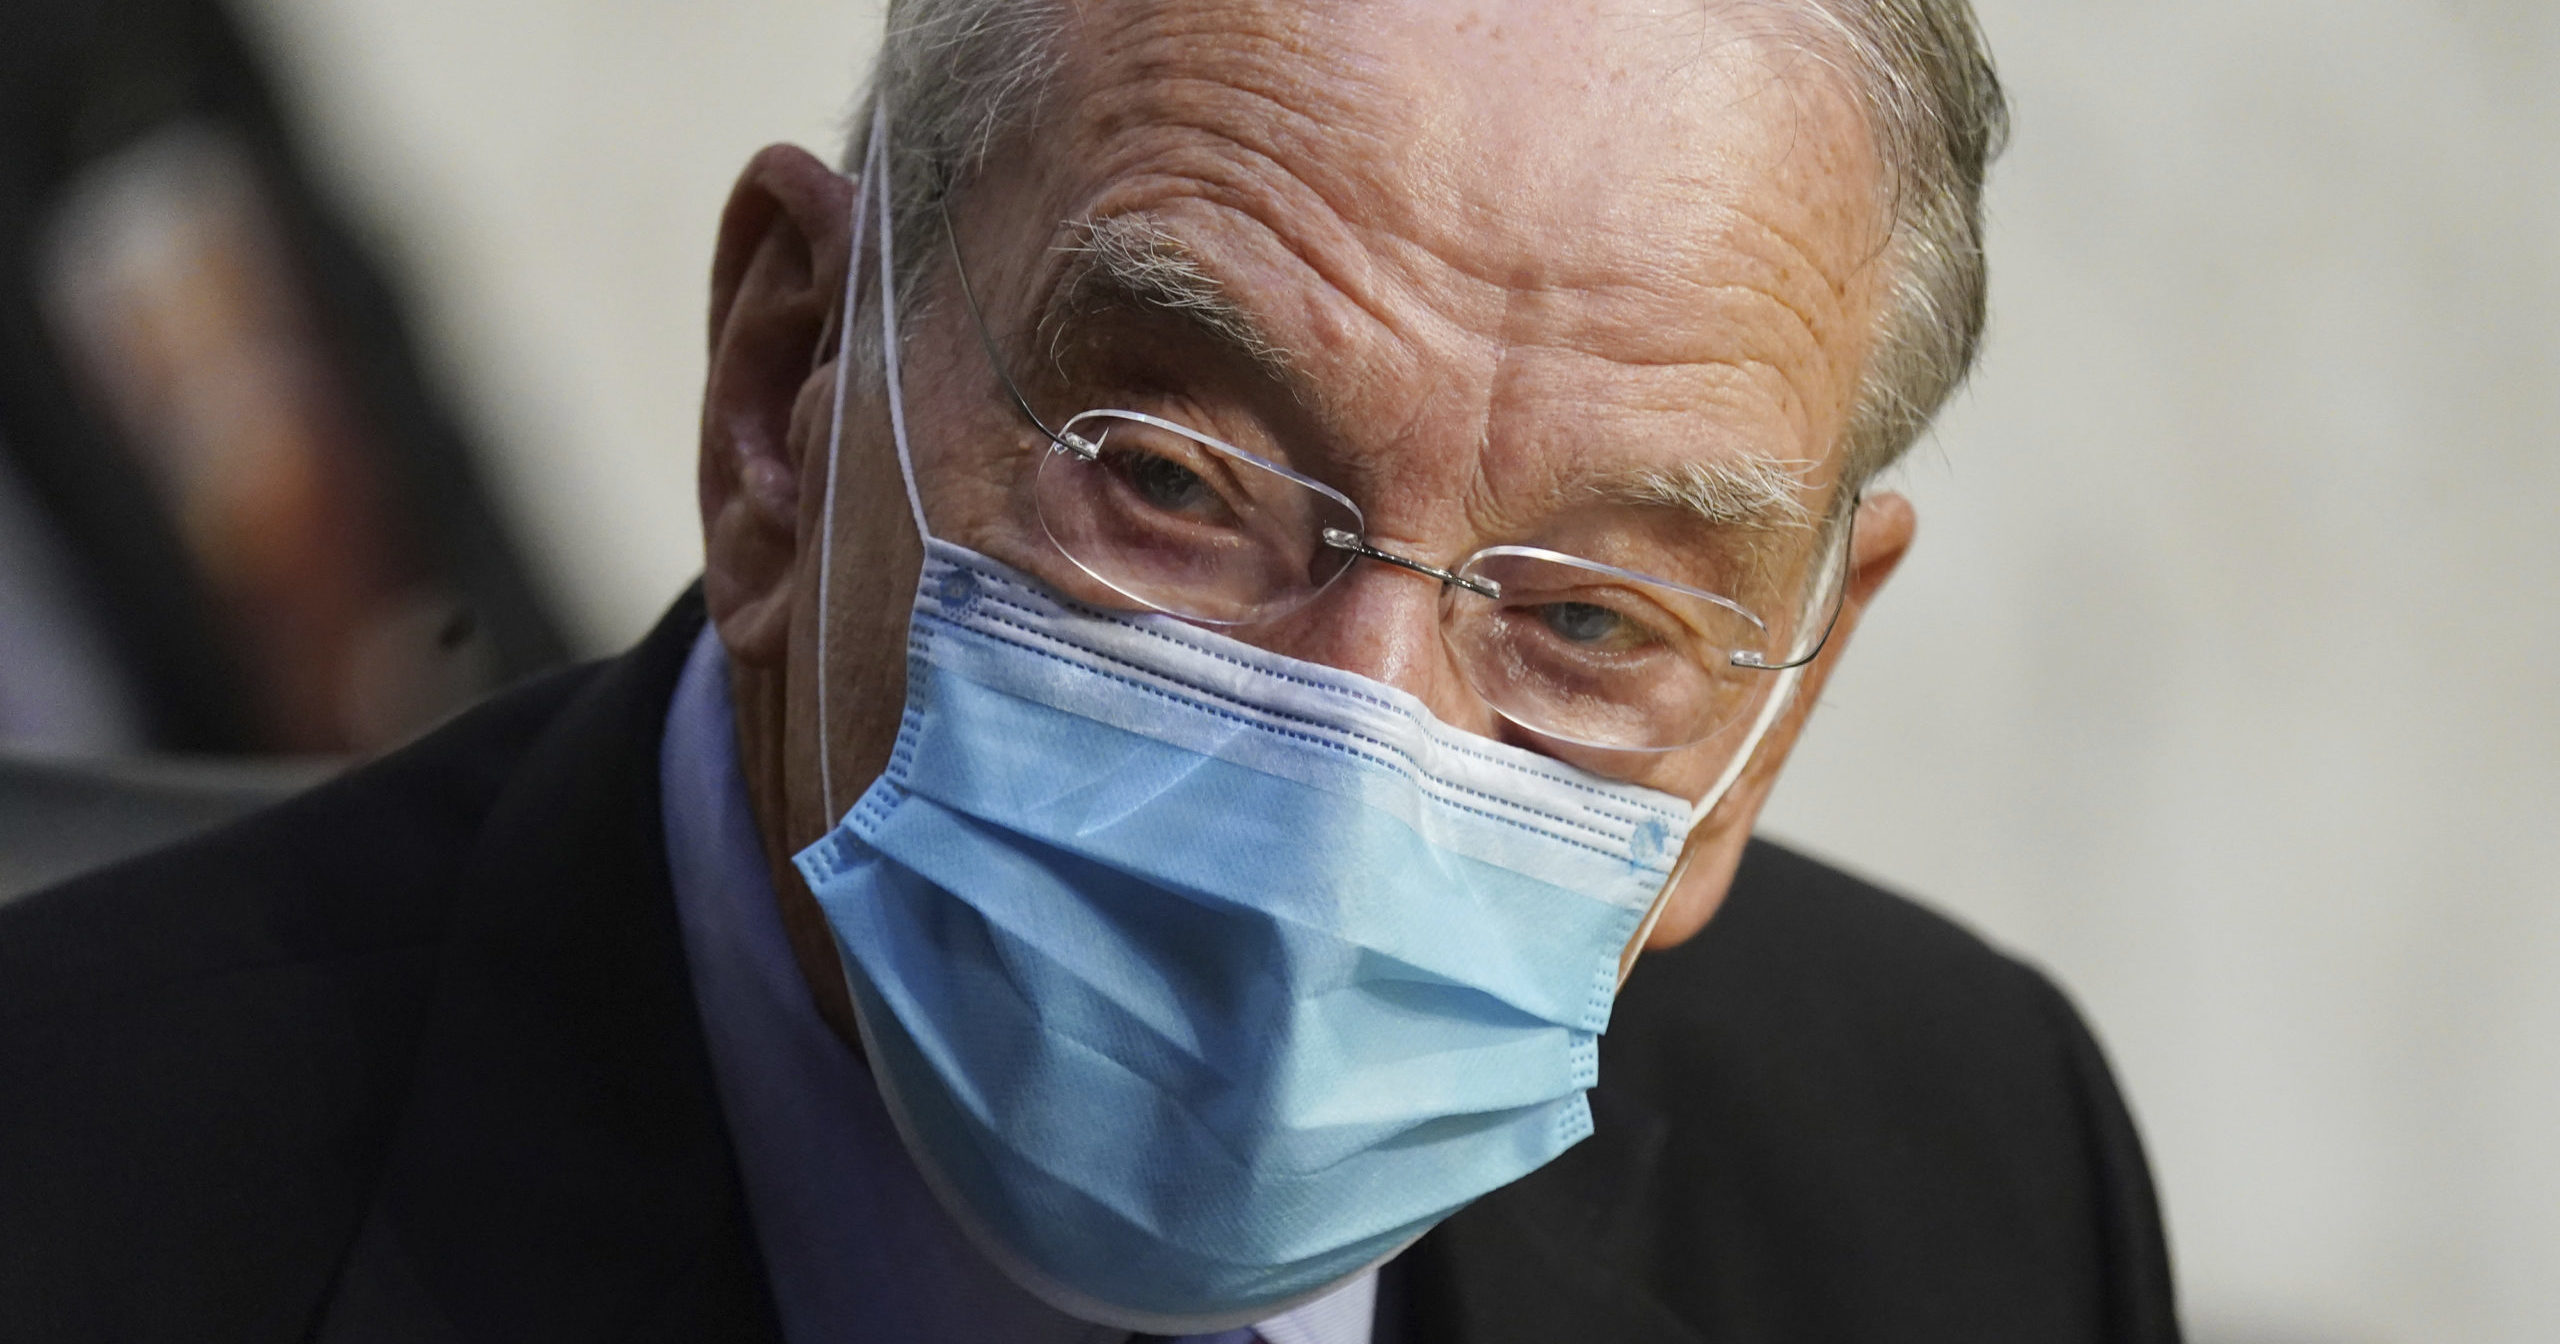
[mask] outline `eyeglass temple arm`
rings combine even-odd
[[[1089,460],[1099,454],[1096,446],[1078,436],[1052,429],[1032,407],[1006,370],[1004,356],[993,340],[971,283],[961,254],[947,200],[942,200],[937,206],[958,284],[974,328],[992,369],[1008,397],[1024,417],[1057,447]]]
[[[1846,569],[1851,562],[1856,514],[1863,504],[1863,497],[1853,502],[1848,516],[1843,525],[1844,535],[1839,543],[1841,553],[1836,580],[1839,586],[1833,595],[1830,613],[1819,639],[1804,653],[1792,659],[1780,662],[1771,662],[1755,651],[1737,651],[1730,657],[1732,665],[1754,670],[1783,671],[1806,666],[1820,656],[1835,632],[1844,608],[1847,583]]]

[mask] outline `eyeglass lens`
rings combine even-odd
[[[1070,420],[1061,434],[1096,451],[1089,458],[1070,448],[1052,448],[1040,468],[1035,488],[1041,520],[1062,552],[1098,580],[1147,606],[1211,624],[1246,624],[1279,617],[1310,599],[1352,562],[1353,556],[1321,542],[1326,528],[1360,532],[1365,524],[1355,507],[1260,460],[1154,419],[1101,412]]]
[[[1659,751],[1698,742],[1739,718],[1768,683],[1767,673],[1736,664],[1736,654],[1788,662],[1793,631],[1771,631],[1739,604],[1597,562],[1524,547],[1495,547],[1469,560],[1462,572],[1499,590],[1491,600],[1452,586],[1442,592],[1442,629],[1458,665],[1485,702],[1518,724],[1561,740],[1609,749]],[[1322,541],[1328,528],[1360,536],[1365,528],[1357,507],[1325,486],[1179,425],[1131,412],[1093,411],[1068,422],[1038,468],[1034,494],[1043,524],[1064,555],[1099,581],[1144,606],[1209,624],[1248,624],[1278,618],[1306,603],[1355,561],[1352,554]],[[1667,553],[1660,564],[1692,563]]]
[[[1477,693],[1507,716],[1549,736],[1586,745],[1651,750],[1687,745],[1737,718],[1766,677],[1731,665],[1734,651],[1759,647],[1766,635],[1756,621],[1727,607],[1576,561],[1496,550],[1466,565],[1468,575],[1493,581],[1501,596],[1487,601],[1444,590],[1441,626],[1457,661]]]

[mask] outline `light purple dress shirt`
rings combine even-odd
[[[898,1137],[865,1065],[818,1016],[787,941],[738,764],[725,653],[708,626],[693,648],[669,711],[661,757],[663,813],[669,868],[703,1029],[746,1198],[787,1344],[1122,1344],[1126,1332],[1069,1318],[1018,1287],[975,1250],[932,1196]],[[1185,1344],[1242,1344],[1258,1335],[1269,1344],[1371,1344],[1378,1279],[1373,1271],[1315,1302],[1245,1330],[1194,1338]]]

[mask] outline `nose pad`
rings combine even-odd
[[[1235,633],[1271,651],[1364,676],[1416,696],[1432,714],[1450,726],[1492,737],[1501,736],[1505,725],[1476,695],[1453,661],[1440,628],[1442,585],[1435,580],[1387,565],[1360,560],[1314,601],[1278,621]]]

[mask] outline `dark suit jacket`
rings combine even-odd
[[[689,598],[630,656],[524,686],[394,756],[224,831],[0,908],[0,1340],[767,1340],[778,1333],[698,1028],[663,852],[657,762],[663,719],[701,609]],[[2054,987],[1937,916],[1802,857],[1756,844],[1723,914],[1691,945],[1644,959],[1606,1036],[1593,1139],[1450,1220],[1396,1264],[1386,1298],[1413,1344],[1468,1342],[2165,1341],[2176,1337],[2161,1231],[2139,1144],[2095,1044]]]

